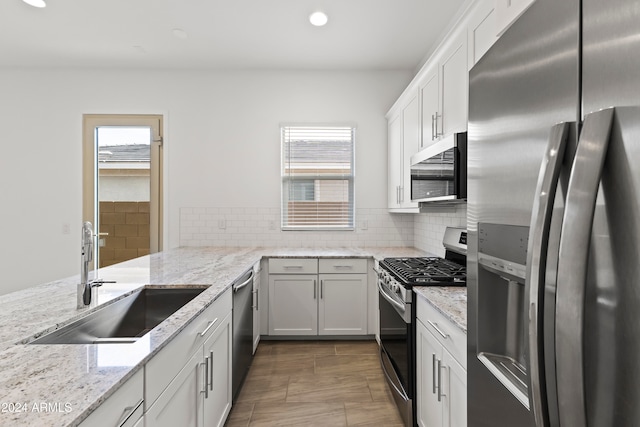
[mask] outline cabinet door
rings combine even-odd
[[[495,0],[496,16],[496,28],[498,36],[500,36],[530,7],[534,0]]]
[[[442,116],[441,123],[443,135],[448,135],[455,132],[462,132],[466,130],[467,126],[468,104],[468,79],[467,56],[467,41],[466,32],[463,32],[455,38],[449,48],[445,51],[442,62],[440,63],[441,95],[442,104],[441,106]]]
[[[443,374],[447,376],[442,378],[446,384],[444,403],[444,427],[467,427],[467,371],[445,350],[443,354],[442,362],[445,367]]]
[[[133,426],[143,414],[143,370],[141,369],[130,378],[116,391],[85,419],[79,426],[86,427],[108,427],[120,425],[128,427]]]
[[[319,335],[366,335],[367,331],[367,274],[322,274],[318,277],[320,281],[319,318]]]
[[[468,67],[470,70],[495,42],[498,38],[495,20],[496,16],[494,0],[481,0],[473,10],[469,21],[468,32]]]
[[[400,116],[395,116],[389,120],[388,125],[388,209],[398,208],[400,205],[400,185],[402,157],[402,121]]]
[[[401,170],[402,174],[401,178],[400,201],[401,207],[406,208],[412,208],[418,206],[417,202],[411,202],[411,177],[410,173],[411,161],[411,156],[419,151],[420,147],[420,135],[421,131],[419,103],[417,91],[415,95],[411,100],[403,109],[403,128],[402,132],[403,136],[403,149]]]
[[[317,321],[318,317],[317,304],[318,291],[317,275],[269,275],[269,335],[317,335]]]
[[[206,383],[209,388],[208,396],[205,395],[203,404],[204,414],[204,422],[207,427],[212,426],[223,426],[231,408],[232,402],[232,336],[231,315],[228,315],[208,340],[204,343],[204,354],[208,363],[210,363],[209,370],[209,377]]]
[[[438,138],[436,131],[436,121],[440,116],[438,87],[439,89],[438,72],[438,68],[434,66],[430,72],[427,72],[427,76],[423,85],[420,90],[421,94],[421,115],[422,121],[421,149],[429,145]]]
[[[425,427],[439,427],[443,425],[443,413],[441,401],[438,401],[438,378],[440,374],[438,371],[438,360],[441,360],[442,352],[442,346],[437,340],[426,328],[419,320],[417,323],[416,342],[416,361],[417,395],[416,402],[417,421],[418,425]],[[442,387],[442,380],[440,384]]]
[[[192,357],[150,408],[145,413],[146,424],[156,427],[173,427],[177,426],[190,427],[198,427],[203,425],[203,407],[205,366],[203,362],[202,347]]]

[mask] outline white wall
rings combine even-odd
[[[180,208],[278,208],[280,194],[279,126],[280,122],[354,122],[358,125],[356,156],[356,208],[383,209],[386,205],[386,122],[384,115],[412,77],[410,72],[399,71],[361,72],[251,71],[183,71],[53,70],[0,70],[0,124],[1,134],[0,179],[1,185],[0,234],[4,240],[0,250],[1,271],[0,294],[78,273],[81,214],[81,147],[82,113],[165,114],[166,195],[167,247],[180,244]],[[64,233],[65,224],[72,228],[69,234]]]

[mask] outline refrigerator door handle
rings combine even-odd
[[[542,388],[544,381],[544,370],[543,337],[541,332],[543,325],[543,306],[542,302],[546,267],[547,251],[554,202],[568,138],[570,125],[569,121],[554,125],[551,129],[549,140],[540,169],[536,187],[528,243],[525,286],[525,304],[528,313],[528,351],[529,405],[532,410],[537,427],[547,427],[549,423],[546,401]]]
[[[584,370],[584,314],[585,292],[591,236],[597,196],[605,157],[607,152],[614,113],[614,109],[610,108],[587,115],[584,122],[571,172],[567,194],[559,250],[556,296],[556,369],[560,424],[564,426],[580,426],[587,425],[586,415]]]

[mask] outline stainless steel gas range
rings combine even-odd
[[[386,378],[406,426],[413,426],[415,422],[415,408],[413,404],[415,393],[415,332],[416,312],[412,290],[412,286],[466,286],[466,230],[461,228],[446,228],[443,242],[446,250],[445,258],[433,257],[407,258],[386,258],[379,263],[378,278],[380,333],[380,360]]]

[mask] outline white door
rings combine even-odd
[[[427,73],[426,81],[421,88],[421,114],[422,120],[421,149],[431,144],[434,140],[438,138],[438,133],[437,125],[440,119],[439,104],[439,94],[438,67],[433,67],[431,71]]]
[[[455,132],[462,132],[466,130],[467,126],[468,104],[468,79],[467,56],[467,38],[465,32],[457,37],[454,41],[453,45],[445,52],[445,56],[440,66],[441,88],[442,93],[441,97],[442,103],[441,107],[442,115],[442,135],[448,135]]]
[[[417,404],[417,421],[419,426],[426,427],[441,427],[443,422],[442,402],[438,400],[438,378],[440,373],[438,371],[438,361],[441,360],[442,350],[442,346],[437,340],[426,328],[422,323],[417,321],[416,352]]]
[[[444,404],[444,427],[467,427],[467,374],[465,369],[445,350],[443,353],[442,364],[447,367],[442,371],[443,379],[443,383],[446,384]]]
[[[223,426],[232,405],[232,340],[231,315],[228,315],[223,322],[218,327],[211,337],[207,339],[204,345],[204,354],[210,364],[209,369],[209,377],[207,381],[209,388],[208,395],[204,400],[204,425],[209,426]]]
[[[269,275],[269,335],[317,335],[318,329],[318,309],[317,305],[318,291],[317,275]]]
[[[367,274],[320,274],[320,296],[318,308],[319,312],[318,319],[319,323],[318,330],[319,335],[365,335],[367,331]]]
[[[203,415],[202,404],[204,396],[204,385],[205,369],[203,361],[202,347],[199,351],[195,354],[154,403],[145,414],[146,425],[157,427],[198,427],[203,425]]]
[[[126,115],[85,115],[83,120],[83,221],[91,221],[97,236],[94,257],[99,268],[162,250],[162,116]]]
[[[398,208],[400,205],[400,191],[402,171],[402,122],[399,115],[389,120],[388,127],[388,209]]]

